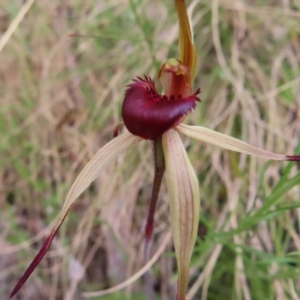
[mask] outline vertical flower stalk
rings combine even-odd
[[[154,167],[154,176],[150,201],[148,215],[146,224],[145,229],[145,255],[144,253],[145,262],[148,261],[150,254],[149,252],[150,248],[149,244],[152,238],[154,225],[154,216],[160,188],[165,171],[165,164],[164,155],[162,147],[162,138],[160,137],[153,141],[153,145]]]
[[[165,171],[165,162],[163,150],[162,145],[162,136],[152,142],[153,149],[154,171],[154,176],[153,180],[152,191],[149,206],[148,215],[145,228],[145,234],[144,239],[145,237],[144,254],[144,261],[145,265],[149,260],[154,226],[154,219],[156,207],[157,202],[162,181]],[[153,280],[149,272],[145,272],[145,290],[147,295],[149,299],[154,299],[153,284]]]

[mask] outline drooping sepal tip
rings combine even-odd
[[[42,247],[17,284],[10,295],[10,299],[18,292],[43,258],[48,250],[56,234],[67,215],[70,209],[76,200],[99,175],[103,169],[121,153],[127,150],[127,149],[141,141],[141,139],[128,133],[126,133],[117,137],[100,149],[80,173],[71,187],[67,195],[66,199],[55,224],[54,228],[51,233],[47,238]]]
[[[46,239],[43,245],[29,266],[17,283],[10,295],[10,298],[14,297],[16,294],[21,288],[39,264],[47,252],[56,234],[59,229],[59,227],[54,230],[51,233]]]

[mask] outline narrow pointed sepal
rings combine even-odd
[[[189,137],[229,150],[237,152],[256,156],[272,160],[300,161],[300,156],[290,156],[286,155],[278,154],[255,147],[238,139],[232,137],[201,126],[190,126],[183,124],[179,124],[176,128],[179,132]]]
[[[193,81],[196,69],[197,63],[197,53],[193,43],[193,34],[191,28],[189,19],[187,13],[186,5],[184,0],[175,0],[176,7],[179,20],[179,40],[180,56],[180,60],[183,64],[187,66],[190,71],[191,81]]]
[[[199,219],[200,207],[199,187],[196,175],[185,150],[177,130],[171,129],[163,134],[163,145],[166,167],[167,184],[170,201],[171,224],[174,243],[178,267],[178,281],[177,300],[184,300],[188,281],[188,275],[190,260],[196,239]]]
[[[121,153],[125,151],[130,147],[141,141],[141,138],[132,135],[128,133],[120,136],[114,139],[99,150],[95,156],[90,161],[81,172],[71,187],[54,227],[52,231],[44,243],[42,247],[15,287],[10,295],[10,299],[17,293],[35,269],[47,252],[55,235],[66,217],[71,207],[75,201],[99,175],[106,166],[110,163]]]

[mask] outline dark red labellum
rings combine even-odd
[[[122,115],[124,123],[129,132],[145,139],[155,140],[178,122],[191,110],[196,107],[196,101],[201,101],[197,96],[200,92],[200,88],[193,94],[184,98],[179,95],[178,97],[173,96],[167,97],[168,96],[158,94],[153,81],[148,77],[145,76],[145,79],[140,78],[133,80],[135,83],[130,84],[126,90],[122,110]]]

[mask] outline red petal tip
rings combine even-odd
[[[49,248],[52,242],[52,241],[58,230],[58,228],[50,234],[45,241],[42,247],[31,263],[27,269],[24,273],[22,277],[21,277],[13,290],[10,295],[10,298],[14,297],[15,295],[21,288],[27,280],[38,265],[45,255]]]
[[[300,161],[300,155],[291,156],[287,155],[286,158],[287,161]]]

